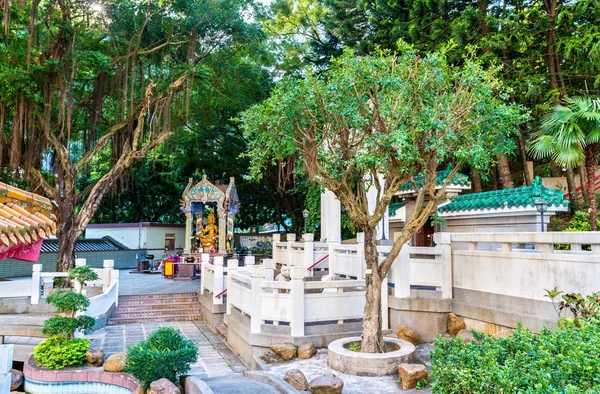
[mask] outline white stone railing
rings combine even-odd
[[[351,319],[360,319],[364,316],[365,296],[365,280],[353,280],[311,281],[305,280],[304,266],[291,266],[289,281],[272,281],[275,262],[271,260],[262,265],[247,265],[237,270],[229,265],[228,282],[227,313],[231,314],[232,309],[236,308],[250,317],[251,333],[260,333],[262,324],[289,325],[292,336],[303,336],[307,324],[322,322],[330,322],[340,324]],[[382,300],[382,310],[387,311],[387,279],[384,287],[385,295]],[[383,329],[388,327],[387,313],[383,313]]]
[[[453,270],[452,285],[456,288],[486,292],[536,300],[545,300],[545,289],[557,288],[563,291],[589,294],[600,290],[600,232],[547,232],[545,233],[483,233],[443,234],[450,239]],[[572,250],[558,250],[556,245],[569,245]]]
[[[294,266],[304,266],[306,276],[313,276],[315,270],[325,270],[329,268],[329,263],[328,259],[329,251],[329,243],[314,242],[314,234],[303,234],[303,242],[296,242],[296,238],[295,234],[286,234],[287,241],[281,241],[280,234],[273,234],[273,259],[278,266],[290,269]]]
[[[227,288],[227,276],[228,268],[224,266],[224,258],[221,256],[215,256],[213,264],[210,263],[210,258],[209,254],[202,254],[202,260],[200,282],[201,280],[200,291],[202,295],[207,291],[212,294],[212,301],[214,305],[223,304],[224,292]],[[238,259],[231,259],[228,263],[238,265]],[[254,256],[246,256],[247,259],[254,261]]]
[[[4,282],[0,282],[0,298],[12,298],[29,297],[31,294],[31,279],[19,279],[17,280],[12,280]]]
[[[105,315],[109,312],[113,305],[118,306],[119,284],[119,271],[114,269],[110,271],[111,276],[110,283],[106,289],[102,294],[89,298],[90,304],[84,315],[86,315],[95,318]]]

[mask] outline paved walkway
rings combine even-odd
[[[211,331],[201,322],[170,322],[168,323],[144,324],[133,324],[113,326],[109,326],[86,336],[91,342],[91,349],[103,349],[106,357],[114,353],[127,351],[127,347],[146,339],[150,333],[161,327],[172,327],[180,330],[185,337],[195,342],[198,347],[198,361],[192,365],[189,374],[203,379],[229,376],[241,371],[241,363],[226,345],[217,347],[212,343],[196,324],[206,327],[206,331]]]
[[[214,394],[277,394],[280,392],[268,384],[262,382],[251,380],[239,375],[224,377],[204,379],[204,382],[213,390]]]
[[[131,270],[120,270],[119,277],[119,295],[125,295],[148,294],[175,293],[200,292],[200,280],[188,281],[178,281],[171,279],[164,278],[161,274],[133,274],[129,272]]]

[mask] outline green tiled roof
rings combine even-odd
[[[542,181],[540,177],[536,177],[531,186],[476,193],[466,194],[453,197],[448,204],[443,205],[438,208],[439,213],[478,210],[484,210],[517,207],[534,207],[536,201],[542,199],[546,201],[550,207],[568,206],[568,199],[565,198],[565,193],[558,190],[548,188],[542,185]]]
[[[468,176],[457,172],[452,180],[449,184],[449,186],[470,186],[470,182]],[[446,181],[451,172],[451,165],[449,165],[447,169],[436,172],[436,186],[442,186]],[[423,186],[427,181],[427,175],[422,174],[415,177],[415,182],[418,188]],[[399,191],[402,192],[413,191],[413,184],[409,182],[400,186]]]

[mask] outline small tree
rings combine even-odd
[[[361,348],[363,352],[383,352],[384,346],[381,325],[381,285],[400,249],[424,224],[445,194],[445,189],[463,163],[483,171],[498,154],[507,153],[512,147],[510,135],[517,132],[516,125],[526,119],[524,109],[501,101],[507,97],[502,85],[494,76],[494,70],[484,70],[478,61],[466,58],[462,67],[449,65],[443,52],[420,57],[413,49],[405,46],[400,57],[386,55],[358,57],[349,52],[334,61],[330,70],[321,76],[310,73],[303,79],[288,79],[281,82],[269,99],[242,114],[243,127],[250,142],[251,176],[260,180],[262,168],[277,159],[297,155],[310,179],[331,190],[345,207],[350,218],[365,235],[364,255],[368,271],[366,278],[367,289]],[[410,183],[417,194],[415,209],[387,257],[379,264],[376,246],[376,226],[382,219],[392,198],[404,183]],[[436,189],[436,172],[440,166],[447,166],[450,162],[454,163],[442,187]],[[377,191],[375,210],[370,210],[367,201],[367,192],[373,186]]]

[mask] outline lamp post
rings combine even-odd
[[[548,204],[544,199],[540,199],[535,202],[536,210],[540,213],[541,217],[541,232],[544,232],[544,212],[546,212],[548,208]]]
[[[302,214],[304,218],[304,233],[308,232],[307,231],[307,219],[309,216],[309,212],[306,208],[305,210],[303,210]]]

